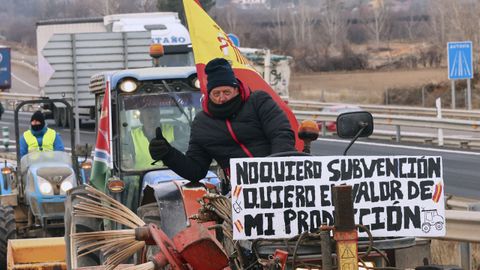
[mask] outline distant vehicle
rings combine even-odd
[[[328,113],[334,113],[337,115],[348,112],[362,111],[362,110],[359,106],[346,104],[338,104],[340,105],[336,105],[325,107],[323,108],[321,112]],[[336,132],[337,129],[336,122],[332,121],[334,122],[326,122],[325,125],[327,131],[332,132]],[[317,121],[320,131],[322,127],[322,121]]]
[[[261,74],[264,79],[272,88],[284,101],[288,102],[289,94],[289,86],[291,70],[291,65],[294,59],[290,56],[274,54],[271,54],[269,49],[260,49],[240,47],[239,50],[250,62],[254,69]]]

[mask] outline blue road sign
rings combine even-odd
[[[463,42],[449,42],[447,45],[448,51],[448,78],[453,80],[458,79],[466,79],[473,78],[472,48],[472,41],[465,41]]]
[[[11,88],[11,63],[10,48],[2,47],[0,47],[0,89],[7,89]]]
[[[227,34],[228,37],[236,47],[240,47],[240,41],[238,37],[239,36],[237,36],[234,34],[231,33]]]

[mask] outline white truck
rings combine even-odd
[[[238,48],[241,52],[251,63],[254,68],[261,74],[264,79],[284,101],[288,101],[289,95],[289,86],[291,71],[291,66],[294,59],[290,56],[271,54],[270,49],[242,48]]]
[[[121,14],[111,15],[100,18],[54,20],[39,21],[36,26],[39,81],[42,96],[50,98],[64,98],[70,101],[74,109],[76,124],[86,120],[93,120],[95,103],[94,96],[89,93],[89,82],[92,75],[100,72],[112,70],[151,67],[151,58],[148,54],[151,43],[162,43],[166,54],[160,59],[160,66],[194,66],[194,61],[188,31],[178,18],[177,13],[167,12],[157,12],[155,13]],[[49,108],[57,125],[66,127],[70,124],[64,107]]]

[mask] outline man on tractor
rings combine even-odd
[[[47,127],[43,113],[40,111],[36,111],[31,118],[31,128],[23,133],[23,135],[20,139],[19,145],[20,147],[20,154],[22,158],[25,155],[30,152],[39,151],[64,151],[64,146],[63,142],[59,133],[52,129]]]
[[[140,122],[142,125],[131,130],[131,135],[132,143],[128,145],[133,145],[133,149],[134,153],[132,155],[134,159],[134,166],[139,169],[143,169],[151,167],[154,161],[151,157],[148,152],[149,145],[149,141],[156,137],[155,130],[160,122],[159,115],[159,111],[158,107],[150,107],[141,110],[139,117]],[[163,137],[166,139],[168,143],[172,143],[175,139],[174,134],[174,125],[167,123],[162,123],[161,125]]]
[[[229,158],[254,157],[262,157],[281,152],[295,151],[295,135],[284,112],[266,92],[262,91],[251,92],[243,83],[236,78],[231,66],[224,58],[217,58],[210,61],[206,66],[208,96],[203,101],[203,111],[197,114],[192,124],[192,128],[188,151],[184,154],[171,146],[162,133],[161,127],[156,129],[156,137],[150,143],[149,150],[153,160],[160,160],[177,174],[190,181],[196,182],[205,177],[213,158],[217,161],[228,178],[229,172]]]

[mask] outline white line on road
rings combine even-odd
[[[444,149],[440,149],[421,147],[413,146],[399,145],[395,145],[378,143],[368,142],[358,141],[354,143],[357,144],[376,146],[381,146],[385,147],[398,148],[409,149],[426,151],[439,152],[449,153],[460,154],[471,155],[480,156],[480,153],[476,152],[471,152],[454,150]],[[347,140],[333,139],[319,138],[318,141],[334,142],[338,142],[346,144],[350,142]]]
[[[35,90],[39,90],[39,88],[21,79],[12,72],[11,75],[13,77],[17,80],[21,82],[27,86]]]

